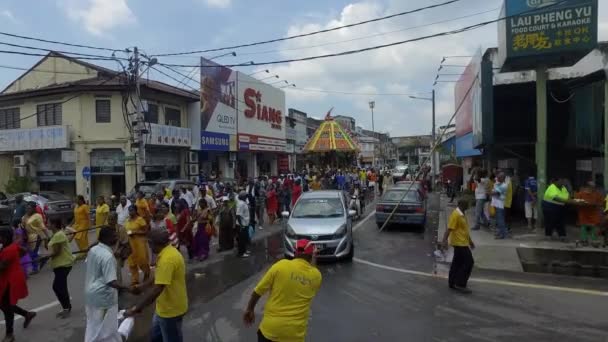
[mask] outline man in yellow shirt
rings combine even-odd
[[[101,226],[106,225],[110,209],[103,196],[99,196],[97,200],[97,205],[95,215],[95,225],[97,233],[98,237]]]
[[[469,206],[467,201],[460,199],[457,207],[451,214],[448,221],[448,226],[443,238],[443,245],[446,250],[449,243],[453,248],[454,252],[448,279],[449,287],[464,293],[471,293],[471,290],[467,288],[467,283],[472,271],[474,262],[471,250],[476,247],[470,237],[469,226],[466,218],[465,213]]]
[[[288,341],[301,342],[305,341],[309,314],[311,302],[319,290],[322,280],[321,272],[311,263],[314,258],[315,248],[311,241],[304,240],[297,240],[295,258],[291,260],[281,260],[273,265],[254,289],[243,317],[245,325],[250,326],[255,320],[254,308],[259,300],[265,293],[271,292],[264,308],[264,315],[258,331],[258,341]]]
[[[185,275],[186,271],[184,259],[180,252],[174,247],[170,245],[169,234],[167,230],[152,230],[149,234],[149,245],[154,254],[158,254],[156,270],[153,280],[136,287],[134,291],[139,292],[145,288],[153,285],[152,289],[141,302],[126,312],[125,316],[132,316],[140,312],[146,307],[156,301],[156,307],[151,335],[151,341],[178,342],[183,342],[182,325],[183,317],[188,310],[188,300]]]

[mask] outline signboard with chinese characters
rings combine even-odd
[[[0,130],[0,152],[55,149],[69,148],[69,135],[67,126],[48,126],[28,129],[16,129]]]
[[[191,141],[191,129],[187,128],[178,127],[165,125],[154,124],[150,123],[150,133],[146,144],[153,145],[167,146],[190,147]]]
[[[533,69],[538,65],[549,67],[572,66],[597,46],[598,10],[598,0],[505,0],[500,16],[507,19],[499,21],[499,59],[502,63],[502,71],[512,71]]]

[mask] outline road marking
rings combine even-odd
[[[33,309],[34,310],[29,310],[32,311],[37,312],[37,313],[60,305],[59,301],[54,301],[50,303],[49,303]],[[15,315],[15,321],[20,320],[18,319],[23,319],[23,317],[18,315]],[[5,320],[1,320],[3,321],[0,321],[0,325],[5,325]]]
[[[368,219],[374,215],[376,211],[374,209],[371,213],[354,226],[352,230],[353,230],[353,232],[358,230],[359,228],[363,226],[363,225]]]
[[[472,282],[506,286],[539,289],[566,292],[589,295],[608,297],[608,292],[579,288],[564,287],[538,284],[493,279],[477,278],[473,277],[468,280]],[[376,263],[354,257],[353,261],[370,266],[378,268],[397,272],[407,274],[440,279],[447,279],[447,276],[424,272],[393,267]]]

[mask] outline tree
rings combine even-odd
[[[32,188],[32,184],[33,182],[31,178],[27,177],[13,177],[5,184],[5,188],[7,193],[13,193],[30,192]]]

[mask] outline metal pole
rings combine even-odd
[[[536,117],[537,125],[536,159],[538,187],[537,198],[537,227],[540,227],[543,219],[542,214],[542,200],[547,184],[546,166],[547,160],[547,68],[544,66],[539,66],[536,70],[536,91],[537,113]]]
[[[604,160],[603,181],[603,185],[604,189],[608,189],[608,76],[604,83],[604,137],[605,141],[604,142]],[[607,77],[608,75],[608,69],[606,69]]]
[[[135,102],[136,106],[137,130],[138,143],[137,166],[137,173],[138,181],[145,181],[145,177],[144,168],[146,158],[145,153],[145,140],[144,132],[145,128],[144,117],[141,106],[140,88],[139,65],[140,61],[138,48],[134,46],[134,60],[133,75],[135,79],[135,95],[137,96],[137,100]]]
[[[435,180],[437,163],[436,152],[435,150],[438,143],[436,140],[436,121],[435,88],[432,91],[432,138],[431,161],[431,190],[435,185]]]

